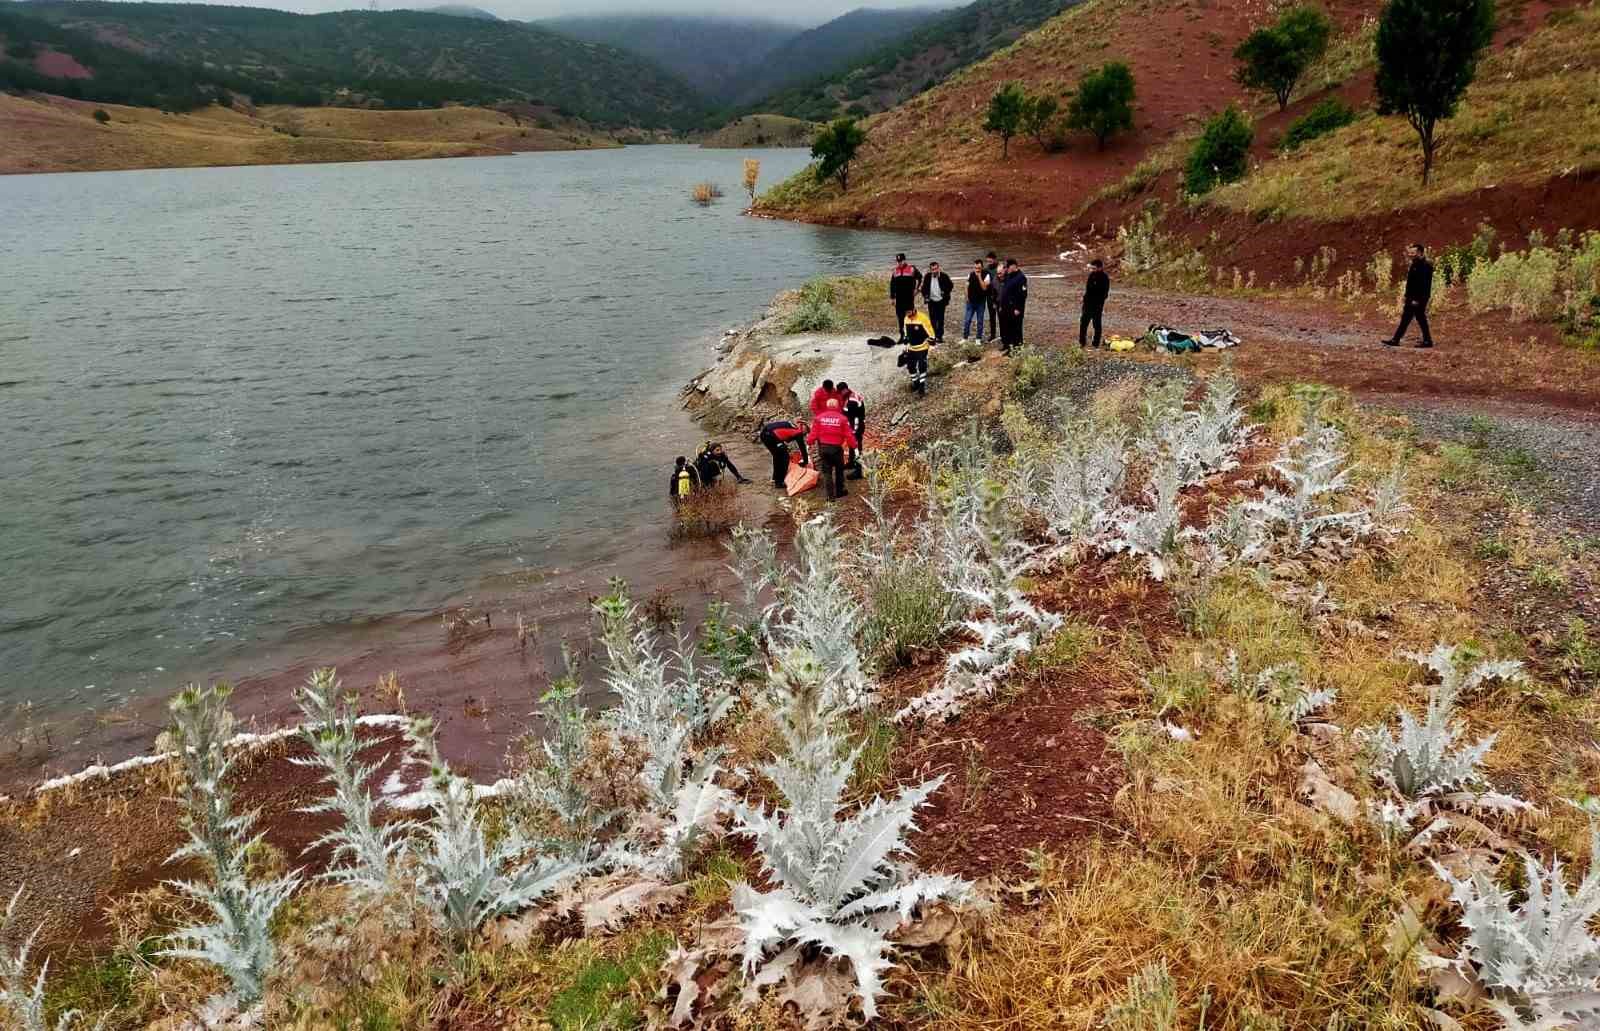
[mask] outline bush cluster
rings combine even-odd
[[[1192,196],[1202,195],[1217,186],[1239,180],[1248,169],[1249,150],[1254,138],[1254,130],[1248,118],[1231,104],[1225,110],[1208,120],[1200,138],[1191,150],[1185,169],[1184,190]]]
[[[814,332],[839,332],[848,327],[848,319],[836,306],[837,295],[833,284],[824,279],[815,279],[806,283],[799,292],[799,304],[783,323],[783,332],[792,334]]]
[[[1292,151],[1311,140],[1330,133],[1355,121],[1355,112],[1351,107],[1338,99],[1330,97],[1321,101],[1308,112],[1291,123],[1277,146],[1282,150]]]

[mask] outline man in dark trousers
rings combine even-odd
[[[1021,345],[1023,341],[1023,323],[1027,298],[1027,279],[1015,259],[1007,259],[1005,266],[1006,274],[1001,284],[999,298],[1001,347],[1003,352],[1009,354],[1012,349]]]
[[[945,315],[953,289],[952,279],[942,271],[939,261],[930,262],[930,269],[922,284],[921,290],[934,331],[934,343],[944,343]]]
[[[836,399],[830,399],[825,410],[817,416],[806,440],[818,445],[820,474],[830,502],[846,496],[844,473],[846,449],[855,450],[859,444]]]
[[[985,312],[988,305],[988,290],[989,280],[984,262],[981,258],[975,260],[967,282],[967,301],[962,330],[962,341],[972,338],[971,328],[976,319],[976,339],[982,342],[984,335]]]
[[[768,450],[772,458],[772,476],[774,487],[781,489],[785,488],[788,473],[791,440],[798,447],[801,458],[800,465],[809,465],[809,456],[804,442],[808,427],[804,421],[797,422],[786,419],[776,419],[763,424],[757,438]]]
[[[1004,272],[1000,266],[995,252],[991,251],[986,254],[984,261],[984,269],[987,279],[987,303],[989,319],[988,341],[993,342],[998,336],[999,291]],[[983,337],[981,323],[979,337]]]
[[[1433,343],[1427,317],[1427,308],[1431,297],[1434,269],[1433,264],[1426,259],[1424,244],[1414,243],[1407,250],[1410,261],[1405,288],[1403,314],[1394,336],[1382,342],[1388,346],[1398,346],[1414,318],[1418,325],[1422,336],[1418,348],[1431,348]]]
[[[904,342],[904,319],[906,314],[916,306],[916,298],[922,282],[922,274],[917,268],[907,262],[905,254],[901,253],[896,256],[889,282],[889,295],[895,306],[900,342]]]
[[[1087,347],[1087,329],[1092,322],[1094,329],[1093,348],[1102,347],[1102,329],[1103,309],[1110,290],[1110,281],[1101,259],[1096,258],[1090,261],[1080,321],[1080,347]]]
[[[864,451],[866,407],[864,398],[849,388],[847,383],[841,381],[837,386],[838,395],[843,398],[843,412],[859,445],[850,453],[847,464],[850,479],[860,479],[864,475],[859,455]]]

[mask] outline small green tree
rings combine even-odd
[[[838,182],[842,191],[847,191],[849,167],[866,137],[866,133],[853,118],[839,118],[820,130],[814,140],[811,156],[818,161],[815,174],[819,182],[832,178]]]
[[[1081,78],[1076,92],[1069,107],[1068,124],[1071,128],[1092,133],[1096,138],[1098,147],[1102,150],[1112,134],[1133,128],[1132,104],[1135,96],[1135,82],[1129,66],[1122,62],[1109,62],[1099,69],[1087,73]]]
[[[109,123],[111,119],[108,113],[103,109],[96,109],[92,116],[96,122],[102,125]]]
[[[1184,188],[1191,195],[1200,195],[1219,185],[1234,181],[1242,177],[1247,169],[1249,150],[1253,140],[1253,127],[1247,118],[1232,104],[1224,111],[1208,120],[1201,136],[1192,149],[1186,164]]]
[[[1239,64],[1235,78],[1246,88],[1265,92],[1275,96],[1280,110],[1284,110],[1295,87],[1311,64],[1326,52],[1332,29],[1329,19],[1319,8],[1300,6],[1285,11],[1274,25],[1253,31],[1233,53]]]
[[[1029,98],[1020,85],[1014,82],[1005,84],[991,96],[983,129],[987,132],[998,134],[1002,140],[1002,158],[1008,156],[1009,140],[1021,131],[1031,103]]]
[[[1059,102],[1055,97],[1044,94],[1030,97],[1024,111],[1021,128],[1024,133],[1033,137],[1042,149],[1048,151],[1053,150],[1059,141],[1051,139],[1051,129],[1059,109]]]
[[[1404,115],[1418,135],[1423,155],[1422,184],[1428,184],[1437,148],[1436,126],[1453,115],[1466,88],[1473,81],[1481,55],[1492,39],[1495,20],[1494,0],[1390,0],[1381,14],[1376,40],[1378,113]]]

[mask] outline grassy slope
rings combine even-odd
[[[1425,193],[1414,183],[1415,144],[1402,120],[1371,117],[1286,159],[1275,159],[1271,146],[1291,120],[1333,89],[1353,104],[1371,107],[1371,62],[1364,49],[1377,0],[1342,0],[1327,5],[1343,36],[1287,114],[1267,109],[1231,81],[1231,49],[1268,14],[1250,5],[1163,4],[1150,0],[1087,0],[1008,48],[869,123],[870,134],[847,193],[797,177],[764,199],[768,211],[809,220],[936,228],[1107,231],[1153,198],[1175,209],[1176,167],[1203,117],[1230,102],[1243,102],[1257,113],[1258,174],[1219,195],[1215,207],[1177,213],[1180,226],[1198,241],[1233,211],[1341,218],[1377,212],[1388,222],[1396,208],[1456,198],[1463,207],[1447,221],[1452,238],[1470,236],[1474,221],[1505,205],[1507,222],[1555,220],[1584,187],[1552,179],[1597,164],[1596,62],[1585,41],[1597,31],[1593,4],[1533,3],[1506,8],[1492,55],[1457,119],[1444,130],[1456,138],[1434,185]],[[1101,152],[1079,137],[1064,154],[1046,155],[1030,140],[1014,140],[1009,161],[999,160],[998,141],[981,132],[985,104],[997,83],[1015,79],[1036,91],[1068,91],[1084,69],[1112,59],[1129,61],[1138,83],[1135,131]],[[1508,197],[1483,188],[1543,179],[1557,184],[1556,195]],[[1382,226],[1362,225],[1346,251],[1367,255],[1384,240]],[[1283,252],[1307,232],[1289,224],[1269,231]],[[1235,241],[1246,245],[1259,228],[1253,217],[1232,228]],[[1288,265],[1284,254],[1262,252],[1262,262]]]
[[[716,148],[767,146],[810,146],[818,127],[816,123],[784,116],[764,113],[744,116],[724,126],[704,139],[701,146]]]
[[[1424,205],[1503,185],[1531,183],[1600,166],[1600,30],[1600,6],[1565,10],[1519,44],[1496,53],[1483,63],[1455,118],[1443,127],[1446,140],[1429,186],[1423,186],[1416,175],[1396,174],[1419,167],[1414,134],[1402,119],[1368,116],[1354,124],[1257,167],[1245,180],[1218,190],[1209,202],[1262,217],[1351,218]]]
[[[255,117],[214,106],[183,115],[167,115],[150,109],[95,104],[52,97],[0,97],[0,134],[8,143],[0,153],[0,173],[267,164],[473,156],[582,147],[585,137],[515,124],[503,114],[477,107],[408,112],[276,107],[261,108]],[[91,116],[96,107],[105,109],[113,119],[102,127]]]

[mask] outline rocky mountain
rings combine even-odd
[[[644,57],[682,78],[710,101],[727,102],[745,72],[764,65],[769,54],[802,32],[798,25],[767,19],[664,15],[619,15],[615,16],[565,16],[542,20],[532,24],[579,40],[613,47]]]

